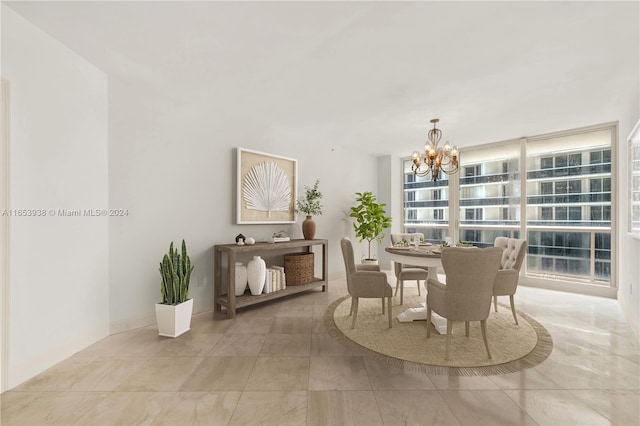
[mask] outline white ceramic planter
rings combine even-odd
[[[247,266],[248,284],[252,295],[260,295],[262,292],[265,284],[266,274],[266,264],[264,260],[259,256],[254,256],[252,260],[249,261]]]
[[[155,306],[159,335],[174,338],[190,330],[190,325],[193,308],[193,299],[190,299],[180,304],[176,305],[155,304]]]
[[[247,267],[240,262],[235,262],[235,295],[239,296],[243,295],[246,289],[248,282]]]

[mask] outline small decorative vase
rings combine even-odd
[[[259,256],[254,256],[253,259],[248,262],[247,268],[248,284],[252,295],[260,295],[262,292],[265,284],[266,274],[266,264],[264,260]]]
[[[248,274],[247,267],[240,262],[235,262],[235,295],[239,296],[243,295],[245,291],[248,284]]]
[[[306,240],[312,240],[315,238],[316,228],[316,224],[313,219],[311,215],[307,215],[305,220],[302,223],[302,229],[303,235]]]

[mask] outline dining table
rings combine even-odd
[[[438,280],[437,269],[442,266],[441,259],[440,246],[425,244],[421,245],[413,245],[405,247],[390,246],[385,248],[390,260],[406,265],[428,268],[428,279],[433,279]],[[397,316],[398,322],[408,322],[421,320],[426,321],[426,297],[421,307],[409,308]],[[432,312],[432,322],[435,328],[441,333],[446,333],[446,319]],[[427,292],[427,283],[425,279],[424,287]]]

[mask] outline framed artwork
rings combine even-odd
[[[237,148],[237,191],[236,200],[237,224],[283,224],[295,222],[295,202],[297,187],[297,160],[289,158],[242,148]]]
[[[634,238],[640,239],[640,122],[639,120],[628,139],[629,145],[629,162],[628,166],[629,170],[629,232]]]

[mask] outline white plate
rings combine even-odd
[[[431,246],[434,244],[427,242],[423,242],[425,243],[419,243],[419,246]]]
[[[439,249],[434,249],[433,248],[432,253],[437,254],[441,254],[441,250]]]
[[[391,246],[390,248],[392,249],[401,250],[408,250],[412,248],[412,247],[395,246]]]

